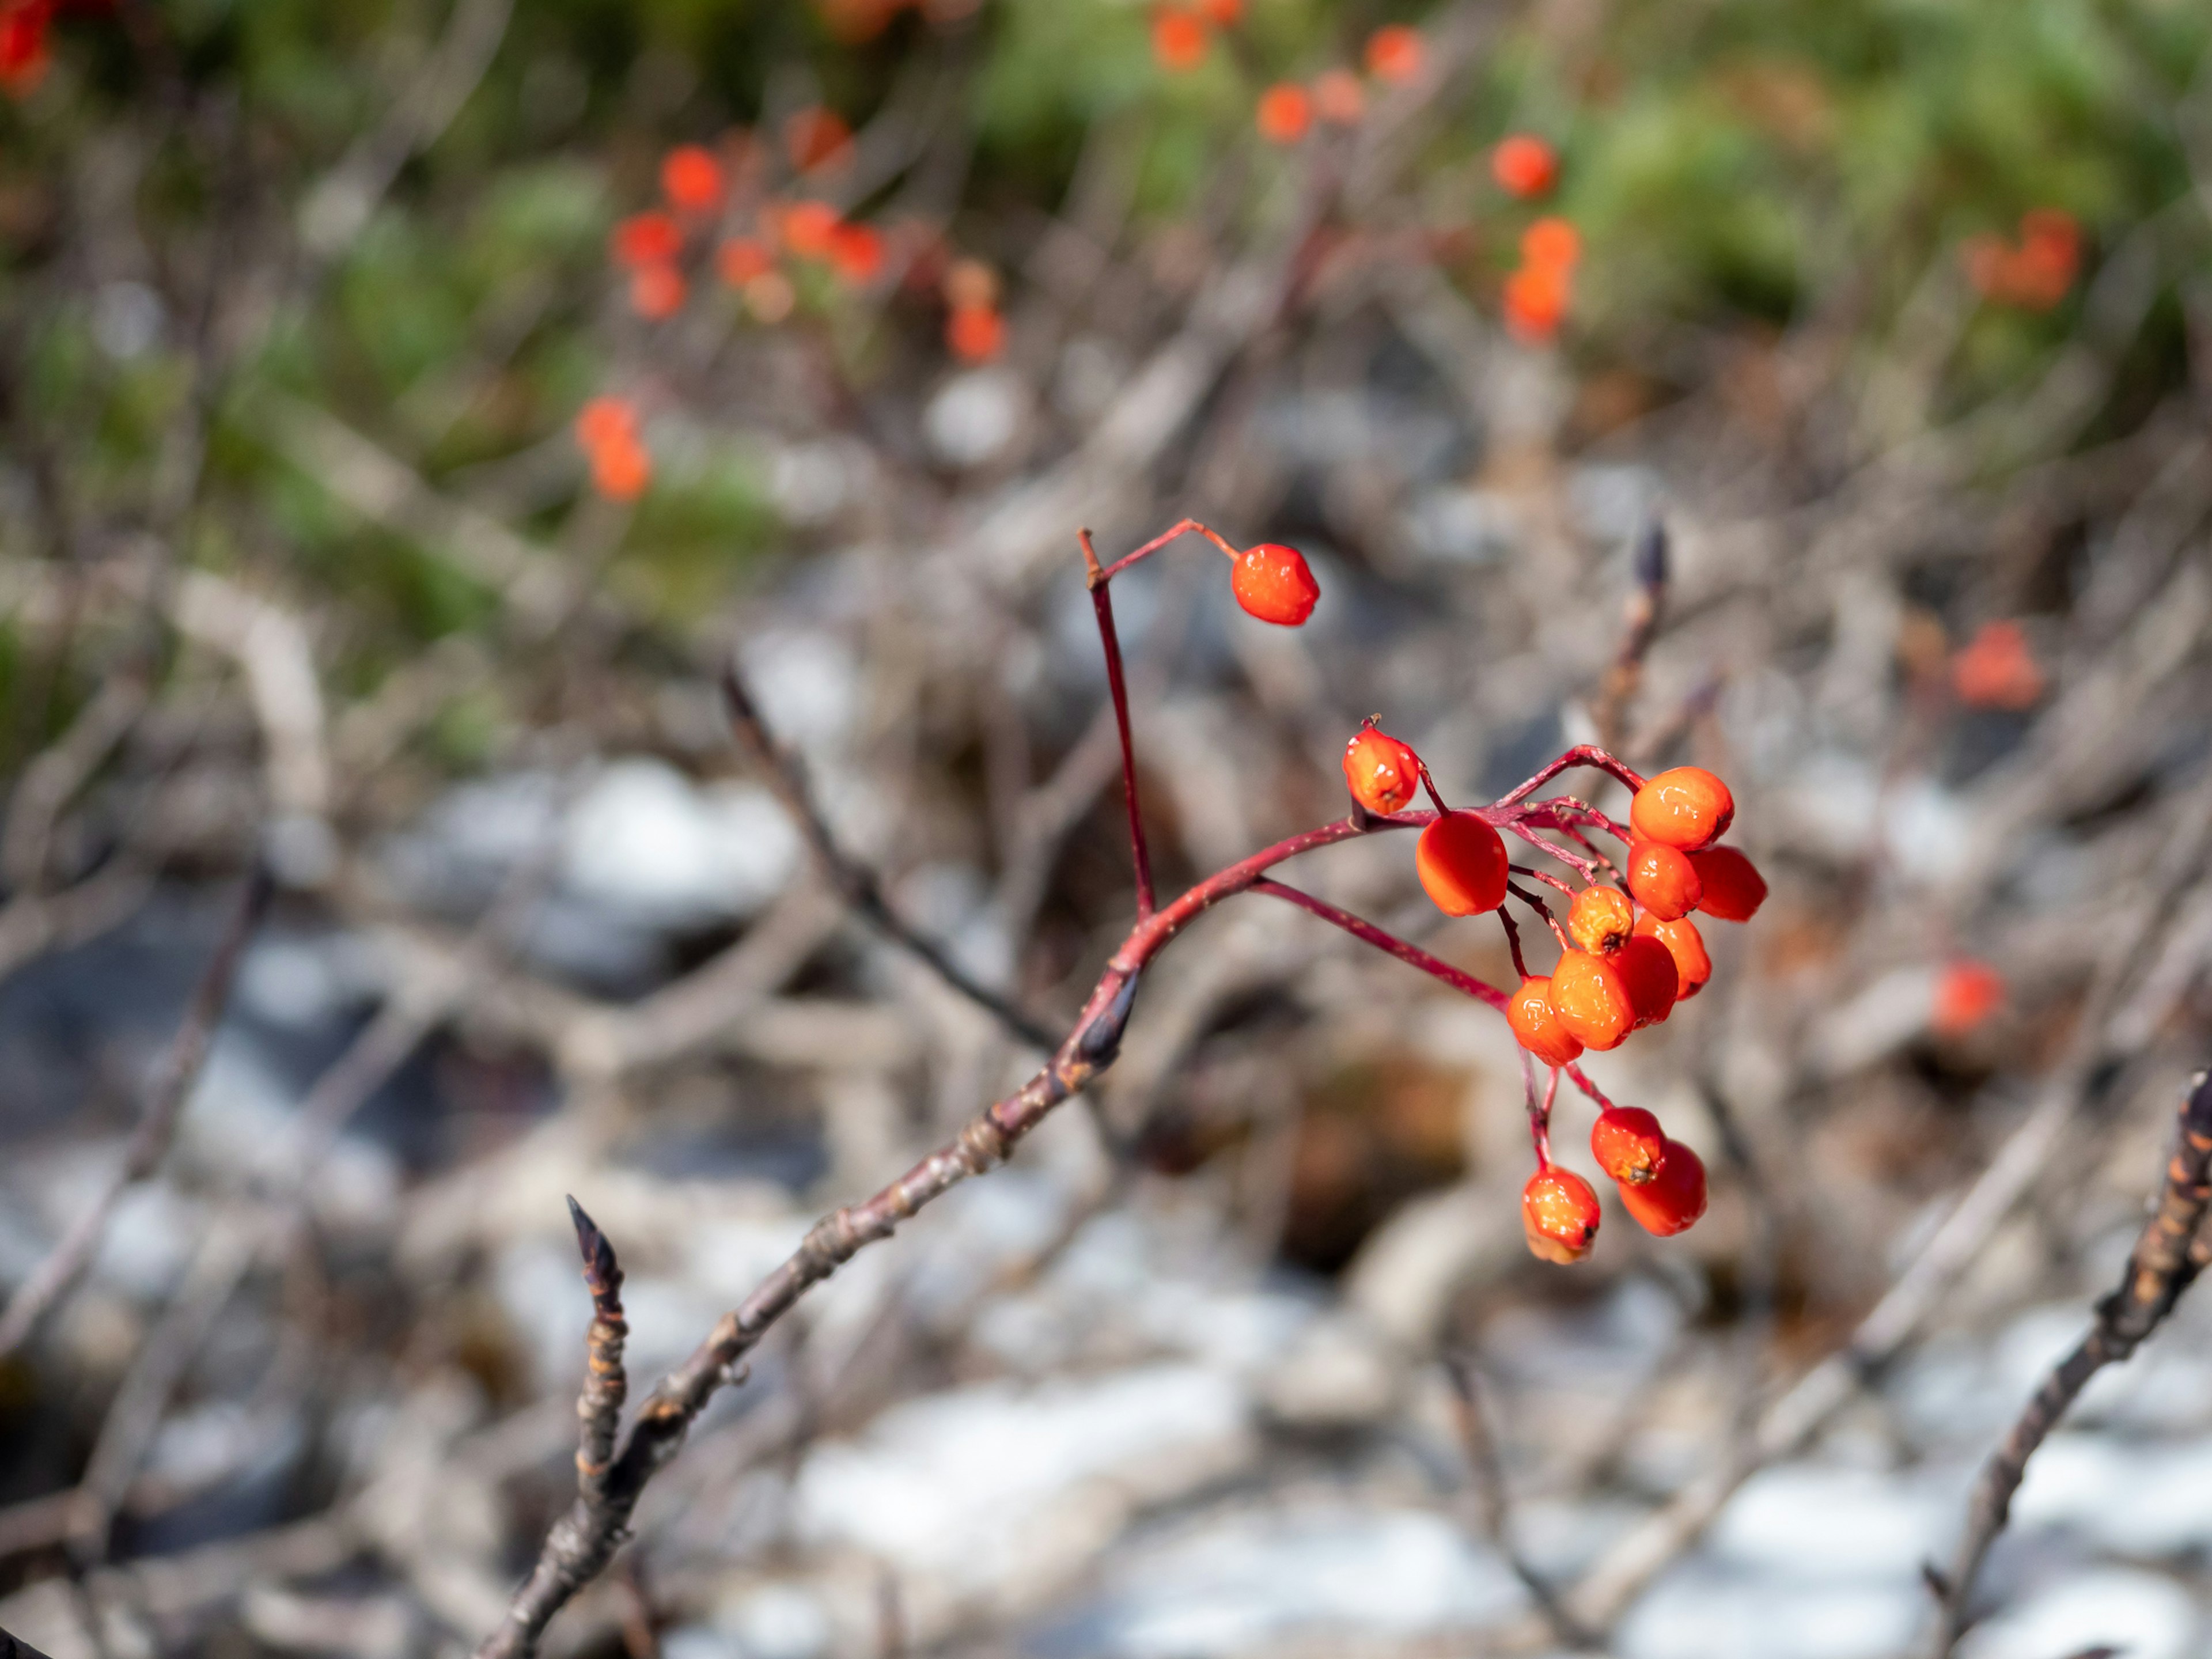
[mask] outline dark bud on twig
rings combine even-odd
[[[1103,1069],[1115,1056],[1133,1004],[1139,976],[1133,974],[1118,989],[1106,1009],[1084,1030],[1077,1044],[1077,1057],[1094,1066]]]
[[[572,1195],[565,1198],[577,1238],[586,1284],[596,1303],[615,1296],[619,1291],[623,1277],[611,1244]]]
[[[1639,535],[1633,554],[1633,572],[1637,584],[1647,589],[1656,590],[1664,587],[1669,574],[1669,540],[1663,521],[1655,517],[1647,521]]]

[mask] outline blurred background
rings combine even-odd
[[[1185,516],[1305,551],[1323,597],[1296,633],[1244,617],[1204,544],[1178,544],[1115,584],[1156,866],[1164,891],[1346,810],[1338,758],[1364,714],[1418,746],[1454,800],[1490,799],[1573,741],[1722,772],[1773,893],[1753,922],[1710,927],[1711,988],[1591,1073],[1705,1157],[1711,1214],[1662,1242],[1612,1206],[1589,1261],[1553,1267],[1522,1246],[1523,1078],[1501,1018],[1286,906],[1226,905],[1148,973],[1119,1065],[1021,1148],[803,1304],[645,1498],[631,1547],[551,1628],[561,1659],[872,1659],[910,1650],[1080,1659],[1603,1652],[1631,1659],[1886,1659],[1923,1642],[1972,1471],[2119,1271],[2212,1025],[2212,14],[2187,0],[0,0],[0,1286],[13,1300],[110,1193],[82,1276],[9,1331],[0,1365],[0,1623],[56,1656],[462,1654],[490,1629],[570,1492],[586,1298],[562,1195],[584,1202],[623,1257],[638,1395],[834,1205],[872,1190],[1035,1068],[1036,1052],[846,907],[724,720],[714,678],[732,656],[835,830],[908,924],[1047,1026],[1065,1030],[1133,914],[1116,747],[1074,532],[1119,553]],[[2045,1448],[1975,1598],[1972,1659],[2183,1658],[2212,1644],[2212,1305],[2192,1302]],[[1314,854],[1285,873],[1496,983],[1511,977],[1499,930],[1428,907],[1401,836]],[[158,1133],[164,1057],[261,857],[276,885],[169,1133]],[[1587,1174],[1588,1107],[1566,1099],[1556,1145]],[[1663,525],[1669,579],[1639,588],[1632,550]]]

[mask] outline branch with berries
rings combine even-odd
[[[1589,1254],[1600,1224],[1598,1200],[1588,1182],[1551,1161],[1551,1111],[1563,1075],[1599,1107],[1592,1150],[1633,1218],[1658,1237],[1685,1231],[1705,1211],[1707,1182],[1696,1153],[1667,1137],[1651,1113],[1613,1104],[1577,1063],[1584,1050],[1612,1050],[1705,985],[1711,966],[1691,914],[1747,921],[1765,897],[1765,883],[1741,853],[1716,844],[1735,816],[1730,791],[1710,771],[1682,766],[1646,779],[1603,748],[1577,745],[1490,805],[1452,807],[1415,750],[1368,720],[1348,739],[1342,766],[1354,806],[1346,817],[1293,835],[1218,871],[1164,904],[1155,891],[1111,593],[1113,579],[1188,534],[1202,538],[1231,560],[1232,593],[1249,616],[1277,626],[1302,626],[1321,596],[1306,560],[1293,548],[1267,542],[1240,549],[1208,526],[1188,519],[1110,563],[1100,561],[1088,531],[1079,532],[1120,737],[1135,890],[1135,921],[1043,1068],[874,1195],[834,1212],[652,1392],[618,1443],[613,1428],[627,1385],[621,1369],[619,1281],[611,1243],[577,1212],[575,1218],[595,1309],[577,1498],[553,1528],[505,1620],[477,1649],[477,1659],[526,1659],[555,1613],[612,1559],[646,1486],[678,1453],[692,1423],[778,1321],[816,1285],[953,1187],[1002,1163],[1026,1134],[1114,1063],[1146,968],[1190,924],[1221,902],[1249,892],[1285,901],[1503,1012],[1530,1062],[1530,1129],[1537,1166],[1522,1194],[1528,1248],[1544,1260],[1571,1263]],[[1414,870],[1428,897],[1449,918],[1498,915],[1522,981],[1508,994],[1384,928],[1274,878],[1278,866],[1329,846],[1400,829],[1415,830]],[[1626,825],[1577,797],[1537,793],[1569,770],[1596,769],[1632,793]],[[1555,936],[1560,956],[1549,976],[1529,974],[1510,899]],[[1576,881],[1511,861],[1508,835],[1565,866]],[[787,758],[798,810],[812,833],[821,828]],[[1550,887],[1567,902],[1565,925],[1534,887]],[[750,734],[765,752],[776,752],[763,728]],[[1598,835],[1620,843],[1618,857],[1601,849]],[[1534,1062],[1548,1066],[1548,1083],[1537,1088]]]

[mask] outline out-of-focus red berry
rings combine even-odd
[[[1503,291],[1503,313],[1509,332],[1525,343],[1537,345],[1555,337],[1570,307],[1571,283],[1566,269],[1561,266],[1527,264],[1508,275]]]
[[[1582,950],[1601,955],[1617,950],[1632,933],[1635,918],[1633,907],[1626,895],[1611,886],[1595,885],[1576,893],[1570,908],[1566,932]]]
[[[1638,921],[1636,934],[1653,938],[1664,946],[1674,961],[1677,971],[1676,1001],[1686,1000],[1698,994],[1710,980],[1711,972],[1711,958],[1693,923],[1687,918],[1668,921],[1648,913]]]
[[[1207,21],[1218,27],[1233,27],[1242,21],[1244,10],[1244,0],[1199,0],[1199,10]]]
[[[851,158],[854,135],[848,124],[835,111],[816,105],[793,112],[784,123],[783,134],[787,152],[794,166],[803,172],[842,165]]]
[[[650,455],[635,438],[626,435],[597,447],[591,454],[592,472],[594,487],[605,498],[619,502],[630,502],[642,495],[650,483],[653,471]]]
[[[1242,608],[1258,619],[1284,626],[1299,626],[1309,618],[1318,599],[1319,589],[1303,556],[1287,545],[1262,543],[1247,549],[1235,558],[1232,572],[1232,592]]]
[[[1702,882],[1688,854],[1661,843],[1640,841],[1631,845],[1625,866],[1627,888],[1638,903],[1663,920],[1676,920],[1694,911],[1702,898]]]
[[[672,264],[655,264],[641,266],[632,273],[629,295],[632,310],[639,316],[651,321],[665,320],[681,309],[687,294],[687,283],[682,273]]]
[[[723,282],[732,288],[740,288],[774,269],[774,259],[765,245],[754,237],[735,236],[723,240],[715,252],[716,271]]]
[[[1565,1266],[1580,1261],[1589,1253],[1600,1225],[1601,1212],[1595,1190],[1580,1176],[1555,1165],[1548,1165],[1534,1173],[1524,1188],[1522,1205],[1528,1247],[1538,1258]]]
[[[680,210],[697,214],[711,213],[721,205],[725,187],[724,171],[719,161],[703,145],[688,144],[672,149],[663,160],[659,176],[663,193],[671,204]]]
[[[580,409],[573,426],[579,445],[588,452],[635,436],[637,417],[635,408],[628,400],[603,395],[589,400]]]
[[[1516,198],[1528,199],[1546,194],[1556,181],[1558,168],[1557,155],[1550,144],[1529,134],[1514,134],[1502,140],[1493,149],[1491,159],[1491,173],[1499,186]]]
[[[1632,798],[1630,821],[1637,837],[1686,851],[1703,849],[1727,830],[1733,818],[1734,803],[1729,788],[1717,776],[1702,768],[1686,766],[1668,769],[1649,779]]]
[[[1570,221],[1556,216],[1548,216],[1532,222],[1522,233],[1520,246],[1522,259],[1530,267],[1569,271],[1578,263],[1582,246],[1580,234]]]
[[[1969,957],[1947,963],[1937,976],[1929,1021],[1931,1029],[1939,1036],[1954,1038],[1971,1032],[2002,1008],[2008,996],[2007,985],[2002,975],[1988,963]]]
[[[1561,1028],[1587,1048],[1604,1052],[1618,1046],[1636,1026],[1636,1011],[1627,982],[1607,959],[1577,949],[1564,951],[1551,976],[1549,999]]]
[[[1419,76],[1425,58],[1425,43],[1417,29],[1407,25],[1387,25],[1375,31],[1365,46],[1365,63],[1370,72],[1382,81],[1401,84],[1409,82]]]
[[[1626,986],[1638,1028],[1667,1019],[1677,998],[1680,977],[1676,961],[1663,943],[1650,934],[1634,934],[1613,953],[1608,963]]]
[[[1323,122],[1340,126],[1356,126],[1364,117],[1366,104],[1365,91],[1358,77],[1348,70],[1335,68],[1322,72],[1313,82],[1312,95],[1315,112]]]
[[[1655,1236],[1668,1237],[1686,1230],[1705,1213],[1707,1205],[1706,1174],[1701,1160],[1689,1147],[1672,1139],[1666,1141],[1657,1172],[1652,1180],[1640,1184],[1622,1183],[1618,1189],[1624,1206],[1638,1223]]]
[[[1355,799],[1368,811],[1392,814],[1401,810],[1414,799],[1419,783],[1420,761],[1410,746],[1375,727],[1370,720],[1347,743],[1342,763],[1348,787]]]
[[[611,252],[617,264],[630,269],[672,262],[682,252],[684,234],[674,219],[662,211],[645,211],[626,217],[616,226],[611,240]]]
[[[947,305],[954,308],[990,308],[998,306],[1000,283],[996,273],[988,264],[969,257],[953,261],[945,271],[941,289]]]
[[[1165,7],[1156,14],[1152,26],[1152,44],[1155,60],[1163,70],[1171,73],[1184,73],[1196,69],[1206,57],[1209,41],[1205,22],[1195,12],[1179,7]]]
[[[830,256],[841,219],[836,211],[826,203],[811,199],[795,202],[782,211],[777,228],[783,244],[793,253],[809,259],[826,260]]]
[[[2055,308],[2073,286],[2080,266],[2081,234],[2077,221],[2061,210],[2045,208],[2028,210],[2021,220],[2021,246],[2014,259],[2012,288],[2017,302],[2033,311]]]
[[[1767,895],[1767,885],[1752,861],[1737,848],[1716,846],[1688,854],[1698,875],[1702,891],[1698,908],[1699,912],[1723,921],[1740,922],[1750,921]]]
[[[1510,859],[1498,831],[1486,819],[1472,811],[1452,811],[1433,822],[1422,832],[1416,847],[1417,875],[1428,896],[1448,916],[1462,916],[1495,910],[1505,899]]]
[[[881,234],[870,225],[847,222],[838,224],[831,233],[828,251],[830,264],[841,280],[854,287],[866,286],[879,274],[884,262],[884,244]]]
[[[9,0],[0,9],[0,88],[14,98],[27,96],[43,80],[52,61],[47,32],[53,9],[48,0]]]
[[[1999,621],[1986,623],[1951,659],[1953,689],[1962,702],[1976,707],[2013,711],[2026,710],[2041,699],[2045,690],[2045,678],[2028,647],[2025,633],[2016,622]]]
[[[1295,144],[1305,136],[1311,124],[1311,99],[1304,88],[1293,82],[1280,82],[1268,88],[1261,96],[1256,111],[1256,125],[1261,136],[1270,143],[1285,146]]]
[[[946,346],[961,360],[973,363],[983,363],[996,358],[1003,348],[1006,331],[1003,317],[994,307],[987,306],[957,306],[949,313],[946,327]]]
[[[1561,1025],[1550,1000],[1551,982],[1548,978],[1527,977],[1509,1000],[1506,1010],[1509,1025],[1522,1047],[1553,1066],[1571,1063],[1583,1052],[1583,1044]]]
[[[1624,1185],[1644,1185],[1652,1181],[1658,1174],[1667,1143],[1660,1121],[1650,1112],[1641,1108],[1610,1106],[1601,1111],[1593,1127],[1590,1144],[1593,1154],[1606,1176]]]

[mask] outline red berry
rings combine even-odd
[[[1299,626],[1308,619],[1317,600],[1319,589],[1304,558],[1296,550],[1282,544],[1260,544],[1244,550],[1236,559],[1231,586],[1240,606],[1257,619],[1285,626]]]
[[[1611,1178],[1622,1184],[1640,1185],[1652,1182],[1659,1171],[1667,1143],[1660,1121],[1652,1113],[1639,1108],[1611,1106],[1600,1113],[1591,1134],[1591,1150],[1601,1169]]]
[[[958,357],[970,362],[987,362],[998,356],[1004,345],[1006,328],[1001,313],[989,306],[963,306],[954,308],[948,316],[945,334],[948,348]]]
[[[1662,943],[1650,935],[1639,934],[1631,938],[1611,957],[1609,964],[1626,985],[1638,1028],[1666,1020],[1677,997],[1679,972],[1674,957]]]
[[[2007,988],[2003,977],[1986,963],[1964,957],[1946,965],[1937,979],[1930,1018],[1931,1028],[1940,1036],[1955,1037],[1971,1031],[1998,1011],[2006,1000]]]
[[[881,269],[884,258],[883,235],[871,225],[841,222],[830,234],[828,252],[830,260],[839,278],[848,286],[862,286],[872,281]]]
[[[632,309],[641,317],[655,321],[663,320],[680,311],[687,294],[687,283],[682,273],[672,264],[655,264],[641,266],[632,273],[629,295]]]
[[[1154,19],[1152,28],[1152,47],[1156,60],[1163,69],[1176,74],[1195,69],[1206,55],[1208,39],[1203,21],[1194,13],[1177,9],[1163,9]]]
[[[1388,25],[1375,31],[1365,46],[1365,61],[1370,72],[1387,82],[1403,83],[1415,78],[1422,69],[1425,54],[1423,38],[1416,29],[1407,25]]]
[[[1639,1224],[1655,1236],[1666,1237],[1685,1231],[1703,1215],[1707,1206],[1707,1183],[1703,1163],[1691,1148],[1672,1139],[1666,1141],[1656,1177],[1642,1184],[1622,1183],[1618,1189],[1624,1206]]]
[[[1538,1258],[1564,1265],[1577,1261],[1588,1254],[1600,1225],[1601,1213],[1595,1193],[1583,1178],[1555,1164],[1538,1170],[1524,1188],[1522,1207],[1528,1247]]]
[[[720,205],[724,190],[723,169],[712,153],[701,145],[682,145],[670,150],[664,159],[660,173],[663,192],[673,207],[693,213],[709,213]]]
[[[1270,143],[1280,145],[1294,144],[1305,136],[1311,122],[1311,100],[1305,88],[1294,82],[1283,82],[1269,87],[1258,101],[1255,121],[1261,136]]]
[[[1711,980],[1711,963],[1697,928],[1688,918],[1668,921],[1648,913],[1637,922],[1636,934],[1653,938],[1666,948],[1674,963],[1677,973],[1676,1000],[1685,1000],[1695,995]]]
[[[1510,194],[1524,199],[1541,195],[1550,189],[1557,176],[1557,156],[1550,145],[1540,139],[1526,134],[1514,134],[1501,141],[1492,152],[1491,164],[1493,179]]]
[[[1562,1027],[1550,1000],[1551,982],[1548,978],[1528,977],[1509,1000],[1506,1012],[1510,1027],[1522,1047],[1553,1066],[1571,1063],[1583,1052],[1583,1044]]]
[[[675,220],[663,212],[647,211],[631,216],[617,223],[611,237],[611,252],[616,263],[632,269],[672,261],[682,252],[684,234]]]
[[[1703,894],[1697,908],[1703,913],[1720,920],[1740,922],[1748,921],[1759,909],[1768,892],[1767,885],[1751,860],[1741,851],[1723,846],[1689,854],[1698,877]]]
[[[825,259],[830,256],[841,219],[836,210],[825,202],[810,199],[793,203],[781,213],[779,228],[783,241],[793,252],[807,258]]]
[[[1548,216],[1534,221],[1523,232],[1519,244],[1526,267],[1569,273],[1578,261],[1582,246],[1581,235],[1571,222],[1557,216]]]
[[[1574,896],[1567,924],[1568,933],[1582,950],[1601,956],[1619,949],[1632,933],[1636,913],[1626,894],[1609,886],[1598,885],[1584,889]]]
[[[1555,336],[1571,304],[1571,284],[1566,267],[1531,264],[1512,272],[1506,280],[1502,296],[1504,314],[1510,331],[1518,339],[1529,343],[1542,343]]]
[[[1688,854],[1660,842],[1639,841],[1631,846],[1626,864],[1626,884],[1631,894],[1649,911],[1669,921],[1686,915],[1697,908],[1702,896],[1702,882]]]
[[[635,407],[625,399],[604,396],[589,399],[577,413],[574,430],[580,446],[589,452],[635,437],[637,418]]]
[[[750,237],[737,236],[725,240],[717,249],[715,260],[717,271],[723,282],[732,288],[741,288],[774,269],[774,259],[763,242]]]
[[[1636,1026],[1636,1012],[1627,983],[1607,959],[1571,949],[1563,953],[1550,979],[1549,1000],[1562,1029],[1588,1048],[1602,1051],[1619,1046]]]
[[[1638,837],[1689,852],[1705,848],[1727,830],[1734,816],[1733,799],[1726,785],[1714,775],[1700,768],[1686,766],[1672,769],[1651,777],[1635,794],[1631,807],[1631,824]]]
[[[1373,813],[1394,813],[1404,809],[1413,799],[1419,785],[1420,761],[1410,746],[1375,727],[1370,720],[1348,741],[1343,759],[1343,769],[1351,793],[1362,807]]]
[[[784,123],[782,136],[793,164],[803,172],[844,163],[854,150],[851,128],[841,115],[823,106],[816,106],[797,110]]]
[[[1447,915],[1462,916],[1494,910],[1504,901],[1509,874],[1509,857],[1498,830],[1473,811],[1452,811],[1430,824],[1420,836],[1416,848],[1417,873],[1427,894]]]
[[[1358,77],[1347,69],[1337,68],[1324,71],[1313,82],[1312,91],[1315,110],[1322,120],[1340,126],[1357,126],[1365,113],[1365,91]]]

